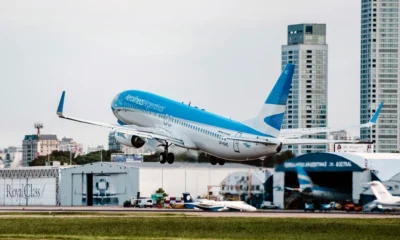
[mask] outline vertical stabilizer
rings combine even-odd
[[[191,193],[183,193],[184,205],[185,208],[190,209],[194,209],[196,208],[196,204],[193,199],[191,195],[189,194]]]
[[[193,203],[194,202],[192,196],[191,197],[190,193],[183,193],[184,203]]]
[[[280,76],[272,90],[263,105],[260,111],[256,117],[250,120],[245,122],[245,124],[267,135],[274,137],[279,137],[285,110],[295,68],[295,65],[288,63],[283,70]]]
[[[296,168],[299,184],[300,190],[302,193],[305,189],[309,188],[310,189],[314,186],[311,179],[303,168],[299,166],[296,166]]]
[[[382,183],[378,181],[374,181],[370,183],[369,183],[373,192],[377,199],[377,200],[382,201],[388,202],[392,200],[393,198],[393,197]]]

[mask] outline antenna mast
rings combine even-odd
[[[40,156],[40,148],[41,150],[40,145],[40,129],[43,129],[43,123],[40,123],[38,122],[34,124],[34,128],[37,129],[37,156]]]

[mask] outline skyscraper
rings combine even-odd
[[[375,141],[375,145],[376,152],[392,152],[399,151],[399,116],[398,112],[399,100],[398,72],[399,50],[399,29],[398,25],[399,17],[399,0],[362,0],[361,15],[361,42],[360,101],[360,123],[366,123],[375,111],[380,102],[385,102],[377,122],[376,126],[369,129],[362,129],[360,132],[361,139],[368,141]]]
[[[288,26],[288,34],[287,45],[282,46],[282,70],[287,63],[293,63],[296,67],[288,99],[287,106],[282,127],[287,129],[294,128],[305,128],[326,127],[327,123],[327,98],[328,46],[326,43],[326,24],[299,24]],[[285,148],[291,150],[297,155],[313,152],[324,152],[328,149],[326,145],[292,145]],[[311,138],[322,139],[326,139],[326,134],[317,134],[307,137]]]

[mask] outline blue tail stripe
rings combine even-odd
[[[278,130],[281,130],[281,128],[284,116],[284,113],[279,113],[281,114],[277,114],[269,116],[265,118],[264,117],[264,122],[274,128]]]
[[[300,166],[296,166],[296,169],[299,175],[303,175],[308,177],[308,175],[305,170],[301,167]]]
[[[307,180],[301,179],[297,179],[299,180],[299,184],[301,185],[305,184],[303,185],[311,184],[311,182]]]
[[[274,87],[265,102],[267,104],[282,105],[286,105],[288,96],[292,81],[292,78],[294,73],[295,65],[288,63],[285,67]]]

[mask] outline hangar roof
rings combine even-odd
[[[400,153],[330,153],[332,154],[346,158],[357,164],[363,168],[367,167],[368,168],[375,171],[376,176],[383,181],[388,180],[393,177],[400,172]]]
[[[308,171],[312,172],[313,171],[329,172],[336,171],[364,171],[366,167],[374,171],[375,175],[379,178],[384,181],[389,179],[400,172],[400,154],[394,153],[311,153],[309,154],[305,154],[291,159],[276,167],[275,171],[280,172],[295,171],[295,167],[298,165],[304,167]]]

